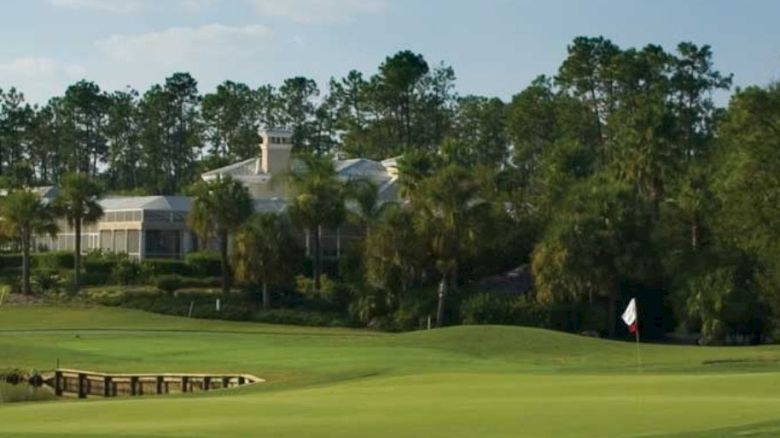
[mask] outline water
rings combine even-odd
[[[57,399],[51,388],[45,386],[37,387],[24,383],[14,385],[0,381],[0,404],[15,402],[38,401],[50,400]]]

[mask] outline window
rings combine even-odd
[[[107,251],[113,251],[113,246],[112,231],[104,230],[100,232],[100,249]]]
[[[137,230],[129,230],[127,236],[127,253],[130,254],[135,253],[139,253],[140,245],[140,232]]]
[[[127,252],[127,233],[123,230],[119,231],[115,231],[114,240],[114,251],[118,253]]]
[[[160,230],[145,230],[145,251],[147,257],[178,257],[180,254],[180,231]]]

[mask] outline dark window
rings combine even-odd
[[[180,232],[167,230],[147,230],[145,237],[145,247],[146,257],[180,257]]]

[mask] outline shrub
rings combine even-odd
[[[114,283],[122,285],[128,285],[135,284],[138,280],[141,274],[141,268],[138,262],[125,258],[115,264],[111,272],[111,278]]]
[[[222,281],[221,277],[207,277],[203,278],[179,276],[181,284],[180,288],[217,288],[221,287]]]
[[[32,256],[32,264],[34,268],[61,270],[68,269],[73,269],[75,260],[73,252],[63,251],[55,251],[53,252],[46,252],[34,254]]]
[[[124,253],[117,253],[98,251],[93,251],[86,255],[83,262],[85,270],[92,273],[98,273],[110,275],[113,271],[116,265],[123,261],[128,260],[128,255]]]
[[[190,268],[190,275],[208,277],[218,277],[222,275],[221,258],[218,252],[212,251],[189,252],[185,257],[185,263]]]
[[[523,296],[510,296],[487,293],[479,293],[465,300],[461,306],[461,318],[465,324],[497,324],[533,326],[542,327],[546,326],[548,312],[543,306]]]
[[[89,286],[102,286],[111,284],[111,274],[103,272],[93,272],[87,271],[81,274],[80,280],[82,285]],[[73,283],[72,279],[67,283],[71,284]],[[72,270],[67,273],[72,275]]]
[[[171,294],[181,287],[182,282],[178,275],[162,275],[155,278],[155,286],[159,289],[170,294]]]
[[[150,278],[162,275],[189,275],[189,268],[187,264],[181,260],[171,259],[147,259],[142,262],[141,267],[144,276],[146,276]]]
[[[0,284],[9,286],[11,293],[17,293],[21,292],[21,268],[3,268],[0,272]]]
[[[7,268],[17,268],[21,267],[22,263],[22,258],[21,254],[15,253],[5,253],[0,255],[0,268],[6,269]]]
[[[160,292],[156,288],[146,287],[125,288],[121,287],[110,286],[108,287],[88,288],[83,291],[83,297],[88,301],[103,305],[114,306],[122,306],[127,305],[132,308],[132,302],[153,300],[160,296]]]
[[[31,281],[36,292],[42,293],[46,293],[58,290],[62,285],[62,278],[59,271],[55,269],[39,269],[33,269],[31,273]]]
[[[278,324],[301,325],[312,326],[355,326],[349,320],[337,313],[311,311],[295,309],[273,309],[258,311],[251,314],[252,321]]]
[[[295,277],[296,285],[296,291],[302,295],[308,298],[327,300],[333,295],[337,285],[326,275],[321,275],[320,280],[321,286],[319,291],[316,291],[314,285],[314,280],[310,278],[300,275]]]

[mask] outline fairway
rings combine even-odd
[[[63,367],[119,372],[248,372],[269,381],[242,389],[175,396],[10,404],[0,405],[0,437],[385,437],[408,436],[443,437],[704,437],[751,436],[780,436],[780,348],[773,346],[734,348],[718,348],[642,345],[643,370],[636,368],[634,345],[527,328],[488,326],[457,327],[427,332],[391,334],[345,329],[323,329],[182,319],[117,309],[87,308],[13,307],[0,309],[0,367],[53,368],[58,358]]]

